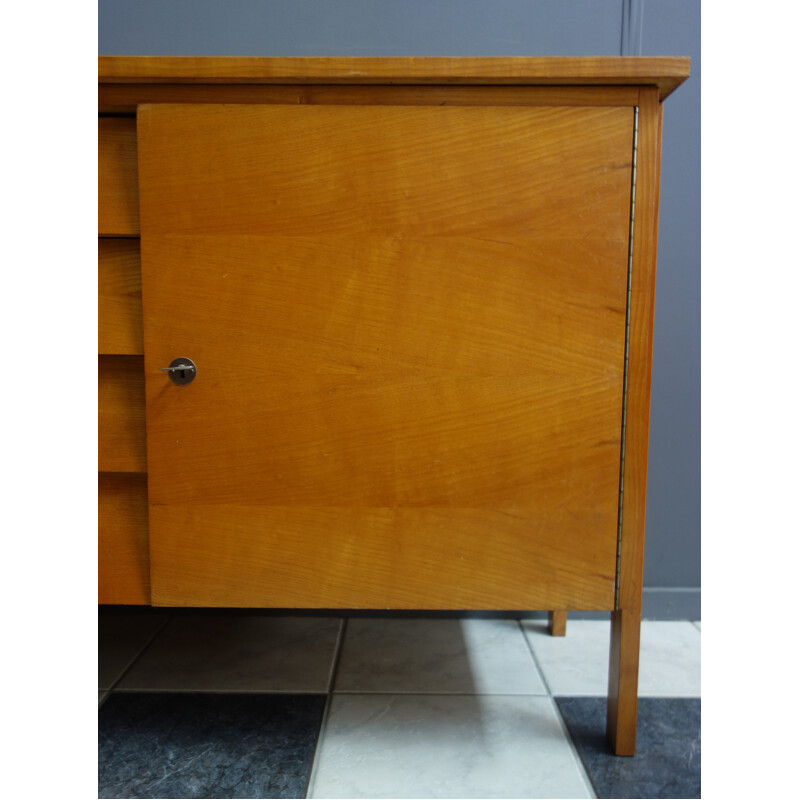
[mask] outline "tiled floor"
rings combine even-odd
[[[211,797],[417,798],[700,797],[700,629],[691,622],[644,622],[642,628],[638,749],[634,758],[618,758],[609,754],[604,738],[609,622],[569,620],[566,638],[549,637],[544,620],[495,619],[280,617],[249,612],[118,612],[100,617],[99,716],[99,797]]]

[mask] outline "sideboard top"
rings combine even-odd
[[[690,61],[689,57],[165,57],[101,56],[99,60],[99,80],[100,84],[119,83],[151,84],[156,83],[181,84],[412,84],[570,86],[658,86],[660,99],[664,99],[689,76]]]

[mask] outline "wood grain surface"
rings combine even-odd
[[[144,221],[148,233],[222,234],[315,237],[339,234],[349,237],[441,237],[446,244],[457,235],[503,242],[503,236],[581,240],[606,239],[627,244],[628,231],[618,223],[628,215],[632,110],[625,108],[471,108],[386,107],[164,105],[142,106],[138,119],[139,146],[148,148],[140,163]],[[560,170],[568,156],[570,173],[563,182]]]
[[[551,636],[565,636],[568,612],[563,610],[556,610],[548,612],[548,629]]]
[[[633,110],[625,108],[214,106],[142,106],[138,122],[142,209],[142,265],[147,388],[153,602],[161,604],[430,608],[611,608],[614,584]],[[189,387],[176,387],[158,369],[180,355],[198,363],[198,377]]]
[[[139,209],[137,171],[136,127],[135,118],[104,117],[98,119],[98,192],[98,231],[101,236],[136,236],[139,231]]]
[[[150,603],[149,570],[147,489],[145,475],[117,473],[100,473],[98,485],[99,503],[98,517],[99,529],[98,557],[99,561],[99,592],[98,603],[103,604],[126,604],[145,605]]]
[[[98,359],[98,470],[105,472],[145,473],[147,469],[145,445],[145,401],[143,360],[141,356],[125,355],[100,355]]]
[[[133,114],[139,104],[165,103],[290,104],[388,105],[404,105],[555,106],[635,106],[638,102],[638,88],[633,86],[584,87],[580,86],[561,86],[557,87],[484,85],[472,86],[337,84],[245,84],[231,85],[196,83],[171,84],[155,83],[102,83],[98,90],[100,111]]]
[[[640,610],[643,569],[646,510],[647,464],[649,432],[653,335],[655,303],[658,205],[660,168],[661,109],[655,91],[642,91],[639,115],[636,221],[634,232],[626,409],[626,450],[623,479],[623,497],[618,608]]]
[[[616,755],[635,755],[640,625],[642,599],[652,354],[655,295],[662,108],[654,89],[641,90],[639,111],[635,226],[634,231],[626,410],[626,426],[617,607],[612,616],[607,727],[610,743]]]
[[[188,82],[232,84],[241,83],[335,83],[465,84],[582,85],[595,86],[618,85],[650,85],[658,87],[660,98],[664,98],[689,76],[690,59],[685,57],[131,57],[106,57],[97,59],[100,83],[123,82]]]
[[[638,706],[638,682],[641,612],[633,609],[617,609],[611,615],[610,667],[609,674],[606,733],[608,741],[613,753],[619,756],[634,756],[636,751],[637,712]]]
[[[525,508],[401,508],[277,506],[236,504],[150,504],[152,599],[153,605],[237,607],[526,610],[556,603],[574,608],[605,609],[613,600],[614,570],[601,539],[587,534],[582,542],[560,527],[562,519],[545,518]],[[584,516],[585,532],[595,521]]]
[[[138,239],[126,239],[100,238],[98,244],[98,345],[100,354],[143,354],[141,290],[141,276]]]

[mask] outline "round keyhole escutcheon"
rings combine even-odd
[[[163,370],[167,372],[170,379],[175,385],[184,386],[190,384],[195,378],[197,374],[197,367],[191,359],[184,357],[180,357],[172,360],[167,368]]]

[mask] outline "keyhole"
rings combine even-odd
[[[197,372],[196,367],[191,360],[185,357],[179,357],[172,360],[169,366],[163,370],[168,372],[170,380],[176,385],[181,386],[186,386],[192,383],[196,376]]]

